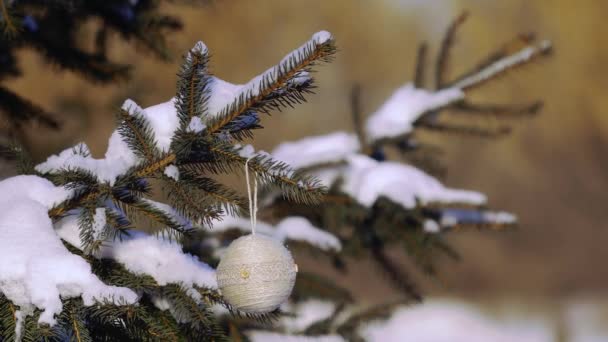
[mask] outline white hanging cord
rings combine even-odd
[[[257,179],[256,174],[254,171],[253,180],[253,197],[252,195],[250,181],[248,163],[255,156],[251,156],[246,160],[245,167],[245,172],[247,189],[248,195],[249,205],[249,209],[251,225],[252,234],[255,234],[255,231],[257,219],[257,212],[258,208],[257,201]]]

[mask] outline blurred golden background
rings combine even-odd
[[[339,130],[353,131],[349,108],[349,94],[352,84],[361,84],[364,111],[371,114],[398,86],[412,80],[417,43],[428,40],[433,55],[449,22],[465,8],[471,16],[458,35],[452,58],[451,74],[457,74],[518,33],[532,31],[555,42],[554,56],[526,67],[472,94],[480,102],[524,103],[541,98],[546,104],[540,116],[515,122],[513,135],[488,141],[470,137],[429,135],[446,150],[444,161],[449,173],[444,182],[451,186],[481,191],[489,195],[491,207],[512,211],[520,217],[520,229],[514,232],[464,232],[450,236],[463,258],[461,263],[447,262],[441,267],[443,283],[425,279],[424,293],[435,295],[463,296],[476,299],[501,298],[535,299],[550,303],[582,295],[606,297],[608,286],[608,223],[608,81],[608,44],[604,44],[608,2],[600,0],[495,0],[437,1],[411,0],[269,1],[217,0],[203,7],[171,6],[165,10],[184,19],[185,30],[169,39],[176,58],[168,64],[141,55],[129,44],[115,42],[113,58],[136,65],[132,79],[118,87],[94,85],[68,72],[59,72],[26,50],[20,57],[26,75],[7,86],[60,115],[65,124],[58,133],[32,126],[27,143],[39,159],[84,139],[97,157],[103,154],[114,123],[114,112],[128,96],[144,107],[168,100],[174,95],[179,56],[202,39],[212,52],[212,70],[218,77],[240,84],[277,62],[282,56],[321,29],[333,32],[340,50],[335,61],[318,69],[316,95],[309,97],[309,103],[262,120],[266,129],[256,132],[255,147],[268,150],[279,142]],[[389,285],[367,266],[345,275],[335,275],[363,298],[370,301],[370,291],[395,294]]]

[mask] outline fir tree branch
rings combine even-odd
[[[15,329],[17,322],[15,314],[16,314],[16,310],[14,305],[4,296],[4,294],[0,293],[0,336],[10,340],[15,338]]]
[[[9,0],[0,0],[0,7],[1,15],[0,20],[3,24],[4,32],[3,32],[7,37],[11,37],[17,34],[18,31],[12,20],[12,17],[5,2]]]
[[[168,213],[152,204],[150,200],[140,198],[131,203],[120,202],[115,199],[115,202],[117,206],[122,208],[132,220],[138,218],[138,214],[160,224],[164,228],[169,228],[178,237],[190,234],[193,230],[191,226],[186,226],[178,221]]]
[[[424,123],[416,126],[418,128],[426,130],[444,133],[455,134],[484,138],[497,138],[502,137],[509,134],[511,131],[510,127],[502,126],[496,129],[488,129],[467,125],[444,124],[442,123]]]
[[[228,105],[213,119],[207,125],[207,133],[210,134],[216,133],[227,125],[236,118],[252,110],[264,111],[269,106],[274,107],[278,106],[276,99],[277,95],[276,92],[284,88],[297,77],[302,75],[303,72],[308,72],[315,63],[321,61],[328,61],[336,50],[331,39],[318,45],[314,40],[308,42],[296,55],[291,55],[283,61],[270,72],[263,74],[259,82],[254,89],[249,89],[243,94],[239,95],[235,101]]]
[[[100,194],[99,190],[92,190],[88,192],[82,192],[56,205],[49,210],[49,217],[54,220],[59,219],[69,211],[73,209],[77,208],[83,203],[96,200],[101,194]]]
[[[56,129],[60,128],[60,123],[50,114],[45,111],[40,107],[23,98],[6,88],[0,86],[0,108],[8,117],[14,125],[19,125],[30,120],[35,120],[49,128]]]
[[[513,39],[504,44],[499,48],[491,53],[480,61],[473,69],[476,70],[480,70],[485,68],[511,55],[535,43],[536,36],[532,33],[523,33],[518,35]]]
[[[452,107],[455,113],[458,113],[484,116],[491,115],[500,118],[513,118],[536,115],[542,108],[543,106],[543,101],[536,101],[528,104],[520,105],[501,105],[481,104],[477,104],[466,101],[461,101]]]
[[[219,206],[217,200],[211,200],[200,192],[192,189],[193,184],[185,182],[181,176],[179,182],[172,179],[165,179],[166,193],[173,207],[180,214],[194,222],[202,225],[211,226],[211,220],[219,218],[221,213],[221,205],[225,204],[226,208],[230,208],[228,202],[221,202]],[[225,200],[228,201],[227,197]],[[210,195],[210,193],[205,194]]]
[[[406,301],[400,301],[392,303],[378,305],[360,311],[352,315],[337,327],[337,332],[347,340],[355,342],[366,342],[358,334],[358,329],[363,323],[376,320],[384,319],[388,319],[395,309],[403,305],[410,304]]]
[[[409,275],[405,274],[385,253],[382,248],[375,247],[371,247],[372,259],[376,262],[389,278],[396,286],[413,300],[416,302],[422,302],[422,297],[418,290],[409,278]]]
[[[428,47],[425,41],[424,43],[419,44],[417,52],[415,68],[414,73],[414,87],[419,88],[423,88],[425,79],[426,58]]]
[[[319,202],[326,191],[324,187],[320,185],[319,181],[311,177],[290,169],[288,165],[264,156],[256,156],[249,161],[248,166],[251,172],[257,175],[264,184],[279,188],[283,197],[291,201],[307,204],[314,204]],[[199,163],[198,166],[212,171],[228,170],[234,172],[240,172],[248,159],[239,154],[232,146],[218,143],[209,147],[210,151],[218,157],[213,163]]]
[[[470,90],[498,77],[505,74],[510,71],[534,61],[541,56],[547,55],[552,49],[552,42],[544,40],[535,45],[531,45],[517,52],[500,59],[487,66],[477,69],[471,71],[458,78],[454,81],[446,84],[444,88],[454,87],[466,90]]]
[[[437,64],[435,71],[435,89],[442,89],[444,85],[444,80],[448,70],[448,66],[450,51],[454,43],[456,33],[459,27],[465,22],[468,17],[468,12],[465,11],[456,18],[450,25],[443,38],[438,55]]]
[[[119,113],[120,122],[117,129],[123,140],[137,156],[149,162],[155,160],[159,153],[156,140],[154,136],[154,132],[144,116],[135,108],[128,108],[126,109],[121,109]]]
[[[175,105],[180,122],[180,126],[181,130],[185,130],[193,117],[203,117],[207,112],[207,105],[210,95],[210,83],[212,79],[208,70],[209,56],[207,48],[202,42],[198,42],[185,58],[178,75],[177,89]]]
[[[167,180],[170,185],[175,192],[175,195],[181,198],[191,198],[203,192],[206,196],[207,201],[201,201],[201,205],[207,205],[209,202],[211,205],[223,207],[225,211],[232,215],[244,212],[247,208],[245,199],[236,192],[211,178],[205,177],[192,173],[185,169],[180,174],[180,181]],[[190,188],[201,190],[198,194],[187,190]],[[167,194],[172,195],[171,190]]]
[[[355,131],[357,135],[360,145],[364,153],[368,152],[367,144],[367,140],[363,126],[363,121],[361,115],[361,105],[360,100],[361,94],[361,90],[359,85],[354,85],[351,90],[350,98],[351,110],[351,115],[353,120]]]
[[[144,177],[149,176],[162,170],[167,166],[172,163],[176,160],[176,155],[173,153],[163,153],[152,161],[151,163],[142,164],[135,169],[134,175],[138,177]]]

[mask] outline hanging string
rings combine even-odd
[[[248,162],[254,157],[252,156],[246,160],[245,167],[245,172],[247,189],[248,195],[249,205],[249,209],[251,225],[252,234],[255,234],[256,223],[257,221],[257,212],[258,208],[257,203],[257,179],[255,171],[253,177],[253,197],[252,194],[249,173]]]

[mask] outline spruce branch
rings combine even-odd
[[[186,56],[178,73],[177,91],[175,99],[175,105],[180,122],[180,129],[185,130],[190,123],[193,117],[202,117],[207,115],[207,105],[210,95],[210,85],[212,81],[212,77],[208,71],[209,55],[208,50],[202,42],[198,42],[190,52]]]
[[[319,202],[326,191],[326,189],[313,177],[306,175],[299,171],[294,171],[286,164],[282,162],[274,160],[268,156],[258,155],[249,160],[248,166],[250,171],[258,176],[262,184],[278,188],[285,199],[292,201],[305,204],[314,204]],[[208,147],[210,152],[214,155],[214,159],[210,162],[206,162],[187,164],[183,164],[184,168],[189,169],[195,173],[200,173],[206,171],[214,173],[231,172],[241,172],[247,160],[247,158],[240,155],[238,150],[231,145],[219,142],[217,142]]]
[[[69,167],[47,175],[47,178],[57,186],[63,186],[67,189],[92,189],[98,187],[98,181],[97,176],[90,171],[77,167]]]
[[[401,306],[411,304],[406,301],[398,301],[392,303],[376,305],[360,311],[352,315],[345,321],[338,326],[337,332],[347,340],[355,342],[364,342],[365,340],[358,335],[358,328],[364,323],[381,319],[388,319],[395,309]]]
[[[115,199],[115,205],[122,209],[132,220],[137,221],[141,218],[146,218],[158,223],[164,228],[168,228],[171,230],[162,230],[161,233],[166,234],[168,238],[178,239],[193,232],[193,227],[184,223],[179,222],[176,217],[155,205],[153,201],[143,198],[139,198],[135,202],[129,203]]]
[[[132,66],[108,61],[105,57],[95,54],[82,51],[76,48],[73,48],[69,41],[58,41],[51,38],[35,35],[37,36],[29,36],[28,43],[47,59],[48,62],[56,65],[63,69],[76,72],[85,77],[91,81],[104,83],[128,80],[131,75]]]
[[[147,177],[159,172],[169,165],[173,163],[176,159],[176,155],[173,153],[163,152],[158,156],[151,161],[147,163],[143,163],[137,166],[134,171],[134,175],[137,177]]]
[[[535,43],[536,38],[535,33],[529,32],[527,33],[522,33],[515,36],[512,40],[508,41],[497,49],[488,54],[486,57],[482,58],[480,62],[477,63],[473,70],[481,70],[488,67],[502,59],[503,59]]]
[[[537,114],[542,109],[543,105],[543,101],[535,101],[529,104],[517,105],[506,105],[480,104],[472,103],[466,100],[458,103],[453,106],[453,112],[457,114],[459,113],[464,114],[484,116],[493,116],[501,119],[512,118],[516,118],[530,116]]]
[[[222,208],[231,215],[235,215],[246,211],[247,207],[245,199],[232,189],[227,187],[211,178],[192,173],[185,169],[180,175],[180,181],[167,180],[172,190],[167,192],[170,196],[174,195],[177,197],[185,199],[198,197],[203,193],[205,197],[205,201],[200,204],[204,205],[210,205],[216,208]],[[174,203],[179,203],[176,197]],[[189,189],[194,189],[199,190],[196,192]]]
[[[170,179],[165,179],[165,187],[168,198],[173,208],[180,214],[199,225],[211,226],[212,220],[219,218],[222,211],[222,204],[227,208],[231,208],[228,202],[218,202],[218,198],[212,196],[209,192],[205,193],[195,190],[194,185],[183,180],[183,175],[180,175],[180,182]]]
[[[418,128],[431,131],[443,133],[454,134],[484,138],[496,138],[503,137],[511,132],[511,128],[507,126],[501,126],[495,129],[489,129],[468,125],[462,125],[438,123],[423,123],[416,126]]]
[[[364,129],[361,111],[361,88],[358,84],[351,87],[350,100],[351,115],[353,122],[354,126],[359,142],[362,147],[367,145],[367,140]]]
[[[295,53],[288,56],[276,66],[262,75],[255,85],[239,95],[232,103],[228,105],[214,118],[207,123],[207,134],[217,133],[236,118],[249,112],[254,111],[264,112],[272,108],[278,108],[290,103],[299,101],[298,92],[293,90],[298,88],[289,86],[300,83],[296,78],[303,77],[317,62],[328,62],[336,51],[332,39],[320,43],[315,40],[309,41]]]
[[[10,0],[0,0],[0,22],[3,29],[3,34],[9,38],[15,36],[18,32],[18,30],[12,19],[12,15],[9,11],[7,3]]]
[[[47,112],[37,105],[19,96],[10,90],[4,87],[0,87],[0,109],[8,118],[13,125],[19,127],[24,123],[33,120],[47,127],[54,129],[58,129],[60,125],[60,122],[54,118],[55,116]]]
[[[119,116],[120,121],[117,129],[124,142],[128,144],[129,148],[140,158],[146,161],[154,161],[160,154],[157,147],[157,143],[152,129],[147,120],[137,108],[120,109]]]
[[[445,81],[445,76],[448,72],[449,64],[448,66],[450,52],[455,40],[456,33],[460,26],[465,23],[465,22],[468,17],[468,12],[464,11],[452,22],[447,30],[441,43],[440,48],[438,55],[437,64],[435,70],[435,89],[443,89]]]
[[[100,243],[96,243],[96,236],[94,228],[95,221],[96,203],[92,202],[82,204],[78,217],[79,235],[83,249],[86,254],[91,254],[97,250],[101,246]]]
[[[14,305],[3,295],[5,294],[0,294],[0,336],[10,340],[15,338],[15,329],[17,322],[16,315],[16,309]]]
[[[545,40],[537,44],[528,46],[516,52],[500,59],[486,66],[479,69],[475,69],[458,78],[452,82],[448,83],[445,87],[454,87],[466,90],[470,90],[480,86],[485,83],[505,74],[510,71],[522,66],[530,63],[536,60],[540,57],[548,54],[552,49],[552,42]]]
[[[414,73],[414,79],[413,83],[416,88],[423,88],[425,79],[426,63],[426,58],[427,54],[428,46],[426,42],[421,42],[418,47],[415,66]]]
[[[163,294],[173,305],[174,309],[173,314],[178,322],[188,322],[188,325],[184,328],[188,329],[193,340],[212,340],[216,338],[220,339],[224,335],[222,329],[218,326],[209,309],[205,307],[202,303],[198,303],[186,290],[178,285],[169,285],[163,288]]]

